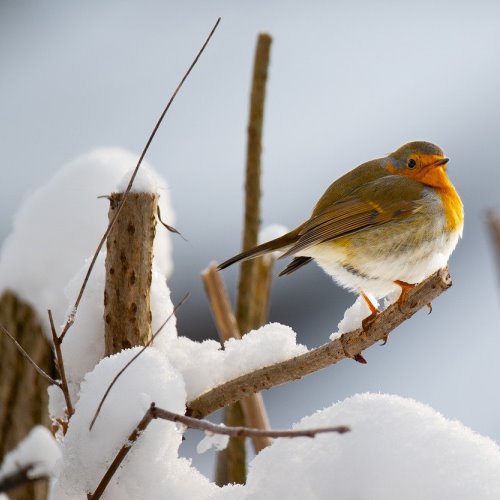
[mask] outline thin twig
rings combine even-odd
[[[141,164],[164,118],[176,96],[194,67],[204,51],[220,22],[221,18],[219,17],[198,53],[191,64],[173,93],[158,120],[148,139],[130,179],[121,202],[113,218],[110,222],[98,245],[88,269],[79,292],[76,300],[64,326],[60,336],[62,342],[68,330],[74,322],[77,311],[88,281],[100,251],[105,243],[108,236],[118,217],[130,191]]]
[[[162,419],[180,423],[187,427],[221,435],[227,435],[233,437],[257,437],[280,438],[285,438],[308,437],[312,438],[321,433],[338,433],[342,434],[350,431],[349,427],[344,425],[331,427],[291,430],[265,430],[246,427],[230,427],[223,425],[214,424],[206,420],[202,420],[183,415],[177,414],[164,409],[158,408],[153,406],[151,410],[153,414],[153,419]]]
[[[256,436],[274,438],[290,438],[305,437],[314,438],[317,434],[326,433],[336,433],[343,434],[350,431],[350,427],[343,425],[330,427],[290,430],[268,430],[254,429],[246,427],[230,427],[222,425],[217,425],[205,420],[201,420],[183,415],[177,414],[161,408],[156,408],[155,403],[151,403],[150,407],[146,412],[144,416],[128,438],[126,442],[119,451],[112,463],[104,475],[94,493],[87,497],[92,500],[96,500],[100,498],[113,476],[133,445],[141,434],[148,426],[151,421],[155,419],[161,419],[183,424],[187,427],[200,430],[214,434],[225,435],[233,437],[252,437]]]
[[[0,324],[0,328],[3,333],[9,337],[9,338],[14,344],[18,350],[23,356],[33,367],[42,377],[50,383],[61,387],[61,383],[55,380],[42,369],[29,355],[17,341],[4,326]]]
[[[56,363],[61,380],[60,387],[63,393],[67,408],[67,415],[70,419],[74,412],[74,409],[71,400],[68,383],[67,381],[64,364],[61,348],[62,339],[58,337],[56,331],[51,310],[49,308],[48,312],[49,320],[55,351]]]
[[[89,431],[91,431],[99,414],[104,403],[109,393],[114,385],[118,379],[133,362],[152,344],[156,337],[160,334],[164,327],[177,311],[189,297],[189,293],[187,293],[173,309],[171,313],[154,334],[145,346],[133,356],[115,376],[109,385],[100,401],[93,418],[89,427]]]
[[[130,450],[133,445],[141,434],[147,427],[153,418],[151,408],[149,408],[142,419],[129,436],[127,440],[120,450],[100,481],[94,493],[87,495],[89,500],[97,500],[101,497],[110,481],[118,468]]]
[[[343,334],[341,337],[299,356],[259,369],[236,378],[210,390],[188,403],[187,414],[197,418],[203,418],[217,410],[233,403],[256,392],[297,379],[348,358],[354,359],[370,346],[387,337],[392,330],[415,314],[420,309],[436,299],[439,295],[448,289],[452,284],[448,269],[444,268],[438,271],[417,286],[410,290],[404,303],[401,307],[396,303],[392,305],[378,315],[365,332],[362,328]]]

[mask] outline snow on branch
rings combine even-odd
[[[286,438],[307,437],[312,438],[321,433],[336,433],[343,434],[350,431],[349,427],[344,425],[329,427],[323,427],[306,429],[288,430],[269,430],[255,429],[244,427],[233,427],[214,424],[208,421],[195,418],[175,413],[155,406],[153,402],[139,423],[130,435],[127,441],[120,450],[99,483],[94,493],[88,495],[89,500],[95,500],[100,499],[111,479],[140,435],[144,432],[153,419],[161,419],[182,424],[187,427],[200,430],[214,434],[224,435],[232,437],[253,437]]]
[[[306,353],[284,361],[265,367],[238,377],[210,390],[188,403],[187,414],[201,419],[217,410],[259,391],[297,379],[338,362],[346,358],[356,359],[363,351],[377,342],[386,338],[392,330],[411,317],[420,309],[430,303],[453,284],[447,267],[438,271],[412,289],[408,294],[402,308],[397,304],[393,304],[376,317],[365,331],[361,328],[346,333],[332,341]]]

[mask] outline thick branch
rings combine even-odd
[[[345,358],[353,358],[372,345],[383,339],[400,324],[411,317],[421,308],[431,302],[452,285],[448,269],[444,268],[438,271],[410,291],[405,302],[401,308],[396,304],[392,305],[375,318],[366,332],[361,329],[346,333],[339,338],[304,354],[282,362],[265,367],[232,380],[203,394],[188,404],[188,414],[194,417],[202,418],[223,407],[259,391],[297,379],[331,365]]]
[[[105,355],[112,355],[124,349],[140,345],[147,345],[151,338],[151,318],[150,295],[152,276],[153,244],[155,235],[158,198],[157,193],[139,192],[129,193],[119,216],[108,236],[106,248],[106,276],[104,296],[105,340]],[[109,220],[113,221],[116,213],[125,195],[124,193],[112,193],[110,199]]]

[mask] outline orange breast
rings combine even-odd
[[[464,217],[463,204],[458,194],[453,185],[449,181],[449,185],[445,187],[437,188],[436,189],[443,205],[448,230],[453,231],[457,230],[463,225]]]

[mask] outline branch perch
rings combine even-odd
[[[346,333],[339,338],[297,357],[274,364],[241,376],[211,390],[188,403],[187,414],[197,418],[203,418],[215,411],[259,391],[297,379],[348,358],[352,359],[359,355],[366,349],[384,338],[399,325],[411,317],[420,309],[437,298],[442,293],[451,287],[452,283],[448,268],[443,268],[432,275],[410,291],[401,309],[398,304],[393,304],[375,318],[366,331],[359,329]]]

